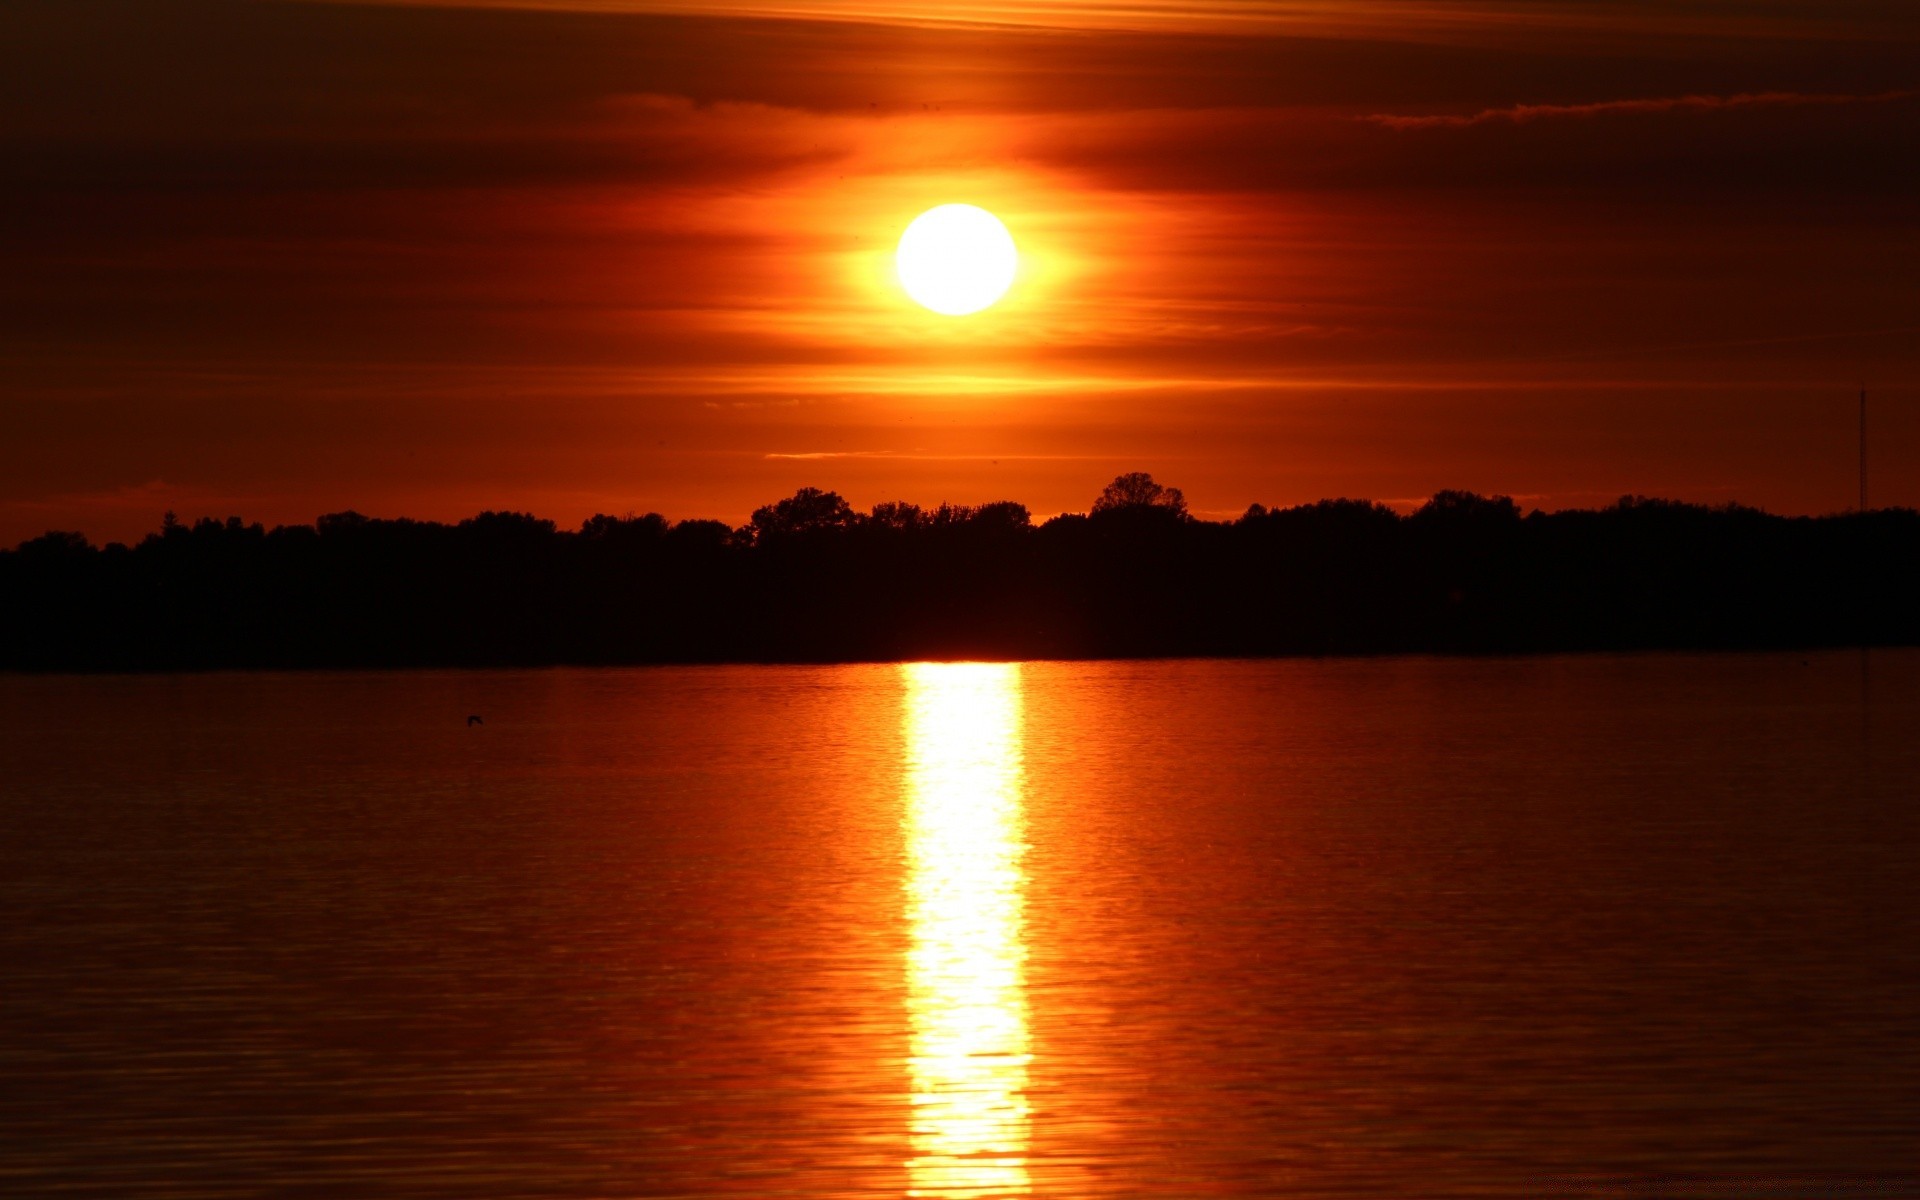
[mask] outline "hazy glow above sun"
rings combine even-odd
[[[1018,253],[1009,231],[991,212],[969,204],[944,204],[922,213],[903,232],[896,253],[896,267],[900,283],[911,298],[932,311],[953,316],[975,313],[997,302],[1011,286],[1018,264]]]

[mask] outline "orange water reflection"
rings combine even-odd
[[[907,964],[911,1029],[911,1124],[910,1195],[953,1198],[1027,1194],[1032,1189],[1027,1167],[1030,1117],[1026,1096],[1030,1061],[1023,928],[1025,825],[1022,790],[1020,664],[904,664],[908,874],[907,901],[912,940]]]

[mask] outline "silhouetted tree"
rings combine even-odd
[[[1444,490],[1437,493],[1414,514],[1415,521],[1457,525],[1495,525],[1517,522],[1521,515],[1517,505],[1507,496],[1484,497],[1471,492],[1458,490]]]
[[[533,540],[549,537],[556,531],[555,523],[526,513],[506,511],[486,511],[458,523],[459,529],[484,538],[501,539]]]
[[[716,550],[728,544],[733,532],[724,522],[702,519],[690,519],[676,523],[671,532],[671,538],[682,545]]]
[[[353,510],[321,515],[316,522],[317,532],[323,537],[331,535],[345,535],[367,528],[373,523],[371,519]]]
[[[1031,514],[1024,504],[1011,501],[999,501],[978,506],[972,513],[971,523],[983,528],[1013,530],[1031,528]]]
[[[750,526],[757,540],[770,536],[793,535],[848,527],[856,521],[856,515],[848,503],[837,493],[804,486],[791,497],[755,510],[750,519]]]
[[[925,522],[925,515],[920,506],[905,502],[895,501],[876,504],[867,519],[868,523],[876,527],[893,530],[908,531],[918,528]]]
[[[21,543],[16,551],[24,560],[38,562],[84,559],[95,550],[84,534],[77,532],[49,531],[39,537]]]
[[[1150,474],[1143,472],[1132,472],[1118,476],[1106,487],[1095,501],[1091,510],[1094,515],[1126,509],[1162,509],[1180,516],[1186,516],[1187,506],[1181,489],[1164,487],[1153,480]]]
[[[580,532],[582,537],[590,541],[630,544],[638,542],[656,541],[666,536],[670,527],[669,522],[658,513],[650,513],[637,517],[629,512],[624,518],[599,513],[584,521]]]

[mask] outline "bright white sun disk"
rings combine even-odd
[[[1011,286],[1019,260],[1014,241],[1005,226],[991,212],[969,204],[945,204],[922,213],[904,230],[896,254],[896,267],[901,284],[911,298],[931,311],[956,316],[977,312],[997,302]]]

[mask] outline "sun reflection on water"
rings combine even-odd
[[[1021,677],[1019,664],[919,664],[903,664],[907,758],[908,912],[913,938],[908,958],[912,1088],[910,1195],[953,1199],[1026,1194],[1031,1190],[1026,1161],[1029,1137],[1028,1070],[1030,1059],[1024,977],[1023,896],[1025,839],[1020,731]]]

